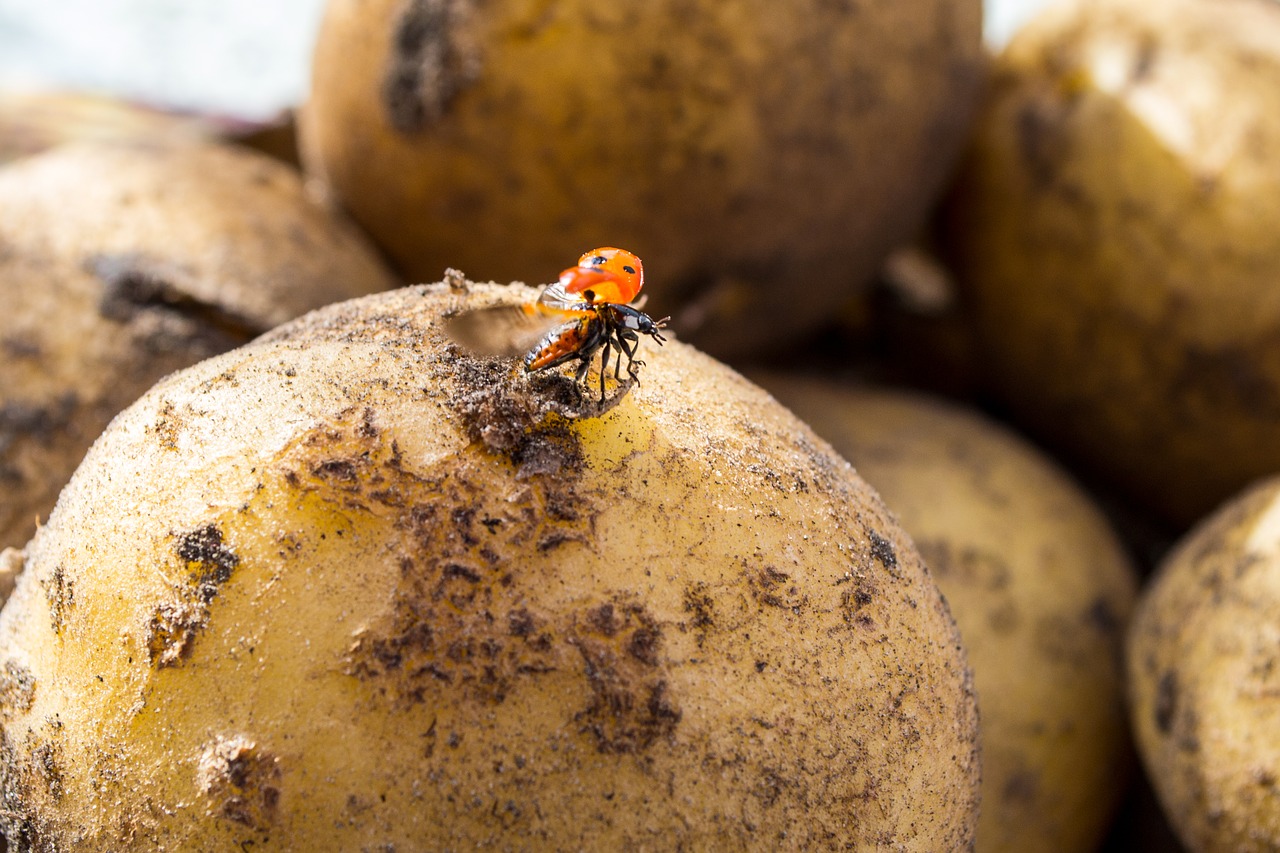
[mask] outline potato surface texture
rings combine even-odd
[[[1280,849],[1280,705],[1276,698],[1280,693],[1280,479],[1270,478],[1232,500],[1192,530],[1167,557],[1143,595],[1131,629],[1128,646],[1132,724],[1139,750],[1166,814],[1189,851],[1252,853]]]
[[[1049,460],[1010,432],[967,410],[919,395],[778,375],[760,378],[764,385],[834,446],[881,495],[920,549],[954,615],[973,668],[981,722],[983,794],[976,849],[984,853],[1047,851],[1086,853],[1097,849],[1123,793],[1131,760],[1123,689],[1123,638],[1136,594],[1136,574],[1104,518],[1082,491]]]
[[[434,280],[447,265],[500,282],[534,274],[548,281],[587,245],[621,245],[661,262],[648,270],[647,291],[673,315],[676,332],[714,354],[746,354],[817,324],[871,277],[885,254],[918,228],[958,155],[977,102],[982,56],[979,0],[874,0],[860,3],[758,0],[639,0],[535,2],[524,0],[332,0],[326,10],[313,65],[312,91],[298,124],[304,162],[413,281]]]
[[[924,851],[964,849],[973,839],[978,781],[974,695],[954,624],[913,547],[876,496],[831,449],[757,387],[684,344],[641,345],[643,383],[595,418],[595,392],[558,373],[522,374],[512,360],[473,358],[445,340],[440,324],[456,310],[537,297],[534,289],[451,283],[390,292],[330,307],[166,379],[118,418],[95,446],[25,555],[26,569],[1,617],[4,827],[10,842],[90,850],[229,849],[252,842],[254,850],[473,849],[881,848]]]
[[[952,204],[950,238],[976,318],[987,369],[995,387],[1022,422],[1176,523],[1188,525],[1256,478],[1280,470],[1280,442],[1274,440],[1280,402],[1280,239],[1280,5],[1268,0],[1084,0],[1052,7],[1016,37],[996,65],[993,88]]]
[[[0,547],[23,545],[50,509],[88,447],[115,414],[134,401],[163,375],[239,345],[278,324],[327,303],[393,287],[396,282],[370,246],[352,227],[305,196],[299,175],[275,161],[228,145],[135,144],[69,146],[7,165],[0,172],[0,294],[5,306],[5,322],[0,329]]]

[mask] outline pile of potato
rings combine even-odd
[[[10,850],[827,849],[942,851],[1256,851],[1280,849],[1280,325],[1280,6],[1270,0],[1067,0],[1038,15],[997,57],[983,53],[979,0],[890,2],[329,0],[297,129],[301,168],[226,143],[162,138],[63,146],[0,167],[0,534],[0,827]],[[644,261],[646,310],[669,324],[618,361],[527,372],[518,358],[475,351],[450,334],[454,317],[495,318],[495,338],[523,329],[545,285],[593,245],[633,249]],[[948,390],[950,401],[867,381]]]

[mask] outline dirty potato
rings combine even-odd
[[[1280,599],[1280,479],[1272,478],[1241,494],[1191,531],[1167,558],[1139,603],[1128,641],[1132,723],[1140,753],[1166,813],[1189,850],[1243,853],[1280,850]]]
[[[976,313],[989,376],[1020,419],[1179,523],[1188,524],[1259,476],[1280,470],[1280,443],[1274,439],[1280,406],[1280,239],[1280,5],[1270,0],[1079,0],[1048,11],[1014,39],[996,66],[994,85],[951,208],[949,239]]]
[[[467,356],[441,336],[442,318],[462,309],[536,297],[535,290],[460,283],[411,288],[330,307],[164,380],[117,419],[93,448],[25,555],[25,571],[0,618],[3,823],[9,842],[79,849],[424,850],[523,847],[584,850],[829,847],[954,850],[972,843],[977,793],[975,701],[954,624],[913,547],[876,496],[828,446],[754,385],[681,343],[643,347],[643,384],[602,406],[567,375],[518,373],[512,361]]]
[[[880,0],[876,2],[627,0],[530,3],[519,0],[330,0],[316,49],[311,95],[299,123],[304,162],[414,281],[433,280],[449,265],[499,281],[531,275],[549,280],[587,245],[624,245],[651,259],[649,290],[685,337],[716,354],[744,354],[817,323],[873,273],[884,254],[916,229],[958,153],[978,95],[981,52],[980,0]]]
[[[987,853],[1050,850],[1066,853],[1096,851],[1123,792],[1131,759],[1123,697],[1122,640],[1135,595],[1136,574],[1103,517],[1074,483],[1045,457],[1002,428],[963,409],[909,393],[837,386],[829,382],[777,375],[760,377],[763,384],[843,454],[881,495],[918,546],[949,603],[969,655],[978,694],[982,736],[982,808],[976,848]]]
[[[0,291],[6,318],[0,329],[0,546],[22,546],[45,515],[87,448],[114,415],[165,374],[232,347],[314,307],[393,286],[393,279],[364,240],[305,196],[298,175],[263,156],[212,144],[172,145],[123,144],[63,148],[0,168]]]

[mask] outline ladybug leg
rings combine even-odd
[[[638,367],[645,365],[644,361],[635,358],[636,349],[638,345],[638,338],[634,332],[629,330],[620,330],[618,337],[619,347],[626,353],[628,360],[628,375],[638,383]]]
[[[621,360],[624,354],[628,355],[628,360],[630,365],[630,352],[620,332],[618,332],[615,344],[617,351],[614,368],[614,377],[620,384],[623,380],[621,374]]]
[[[575,383],[581,383],[584,379],[588,371],[591,359],[590,355],[580,356],[580,363],[575,373]]]
[[[605,383],[612,340],[606,340],[603,346],[603,351],[600,372],[600,388],[601,396],[600,401],[602,404],[605,400]]]

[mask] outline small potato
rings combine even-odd
[[[883,497],[918,546],[949,603],[969,655],[979,699],[983,764],[982,807],[976,846],[981,853],[1044,851],[1096,851],[1126,786],[1131,753],[1127,738],[1122,676],[1123,636],[1136,593],[1136,574],[1103,517],[1074,483],[1045,457],[1017,437],[982,417],[936,400],[901,392],[851,388],[792,376],[761,377],[763,384],[842,453]]]
[[[297,173],[263,156],[216,144],[163,145],[137,144],[68,146],[0,168],[0,295],[6,314],[0,329],[0,547],[25,543],[92,442],[113,417],[163,375],[243,343],[283,321],[327,303],[391,287],[396,283],[371,248],[353,229],[307,198]]]
[[[1016,37],[997,62],[992,90],[950,206],[948,238],[976,318],[987,376],[1021,421],[1179,525],[1189,524],[1253,480],[1280,470],[1280,238],[1280,4],[1270,0],[1077,0],[1052,6]]]
[[[1238,496],[1192,530],[1167,557],[1140,601],[1129,636],[1128,659],[1132,723],[1140,753],[1166,813],[1189,850],[1243,853],[1280,850],[1280,478],[1271,478]]]
[[[588,245],[623,245],[650,259],[648,292],[684,337],[717,355],[748,354],[823,322],[846,297],[868,281],[885,254],[919,227],[960,151],[978,98],[982,57],[980,0],[714,0],[560,0],[554,3],[501,0],[330,0],[319,35],[310,96],[298,124],[304,163],[413,281],[433,280],[449,265],[483,279],[507,280],[529,275],[546,282]]]
[[[441,334],[443,319],[465,309],[536,298],[537,290],[460,283],[405,289],[332,306],[164,380],[116,419],[85,459],[48,522],[24,551],[25,569],[0,618],[1,825],[10,844],[91,850],[446,850],[817,849],[960,850],[972,845],[978,790],[974,696],[955,626],[915,549],[876,496],[827,445],[757,387],[682,343],[642,344],[643,384],[599,407],[594,384],[462,353]]]

